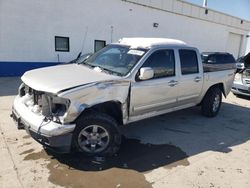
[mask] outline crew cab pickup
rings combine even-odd
[[[33,138],[47,147],[60,152],[69,152],[73,150],[77,150],[87,155],[111,155],[118,151],[121,141],[120,126],[144,119],[194,106],[200,105],[202,113],[209,118],[217,115],[221,106],[222,94],[226,97],[230,91],[234,78],[234,69],[223,70],[214,72],[204,72],[200,53],[197,48],[191,47],[180,40],[155,38],[123,38],[119,42],[108,45],[81,62],[38,69],[26,72],[21,78],[23,82],[14,101],[12,116],[20,129],[24,128]]]

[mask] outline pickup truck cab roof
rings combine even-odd
[[[164,46],[168,45],[175,46],[186,46],[188,45],[184,42],[180,40],[165,38],[123,38],[119,40],[119,44],[121,44],[131,46],[131,48],[149,48],[159,46],[165,45]]]

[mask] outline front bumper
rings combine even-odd
[[[58,152],[61,152],[65,153],[70,152],[71,148],[72,137],[75,126],[75,124],[61,124],[54,122],[50,120],[45,120],[45,117],[37,114],[28,109],[22,102],[20,97],[18,96],[14,99],[14,104],[12,110],[12,117],[16,123],[19,129],[24,128],[27,132],[33,138],[37,141],[45,146]]]
[[[250,96],[250,85],[243,84],[242,82],[238,81],[239,82],[234,81],[231,91],[235,94],[241,95]]]

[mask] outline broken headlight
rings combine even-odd
[[[70,105],[70,100],[68,99],[62,98],[57,96],[46,94],[44,95],[42,95],[42,115],[49,118],[50,117],[60,117],[64,116],[68,109]]]

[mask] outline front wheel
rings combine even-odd
[[[210,88],[204,97],[203,102],[202,100],[201,107],[202,113],[204,116],[211,117],[215,117],[218,113],[220,109],[221,106],[222,96],[221,90],[217,87],[214,87]]]
[[[73,135],[73,142],[76,149],[84,154],[88,156],[110,156],[116,153],[119,149],[121,141],[121,136],[119,132],[117,122],[111,117],[105,114],[99,113],[90,113],[79,118],[76,123],[76,128]]]

